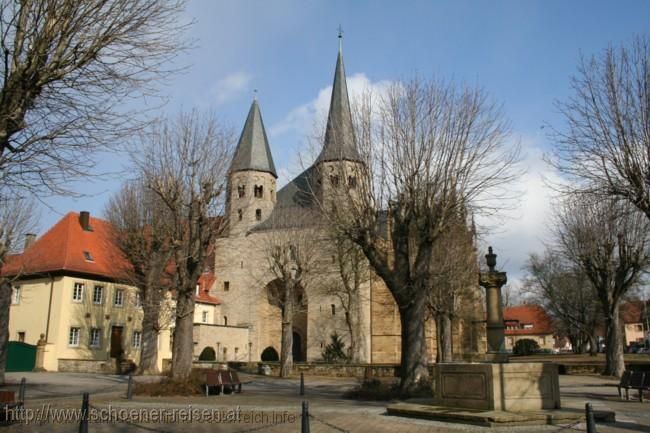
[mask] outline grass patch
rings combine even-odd
[[[181,396],[204,395],[205,391],[204,387],[205,381],[206,370],[197,369],[193,369],[188,378],[183,380],[174,379],[170,376],[163,378],[161,381],[153,383],[135,383],[134,392],[135,395],[151,396]]]
[[[362,381],[358,386],[344,394],[344,398],[359,400],[374,401],[386,401],[410,398],[415,397],[421,397],[428,398],[432,396],[432,382],[429,380],[422,381],[407,395],[400,394],[399,383],[393,380],[389,381],[383,381],[375,378]]]

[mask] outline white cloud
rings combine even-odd
[[[244,92],[248,90],[252,75],[248,73],[239,71],[241,72],[233,73],[217,81],[211,89],[210,92],[218,106],[232,100]]]

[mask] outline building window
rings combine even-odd
[[[78,347],[79,345],[80,333],[80,328],[78,327],[71,327],[69,333],[69,338],[68,345],[74,347]]]
[[[356,177],[352,176],[349,176],[348,179],[348,184],[349,188],[354,189],[356,188],[357,184]]]
[[[124,298],[124,289],[116,289],[115,291],[114,302],[114,306],[122,307],[123,306]]]
[[[200,292],[200,284],[197,284],[195,290],[196,297],[197,296],[199,296]]]
[[[23,331],[19,332],[18,333],[18,341],[24,343],[25,341],[25,334],[27,334]]]
[[[531,324],[523,324],[522,328],[525,329],[532,329],[533,327],[533,325]]]
[[[96,347],[94,348],[100,347],[101,343],[101,329],[99,328],[91,328],[89,337],[89,346],[92,347]]]
[[[11,303],[14,305],[20,304],[21,298],[21,287],[19,286],[14,286],[12,292],[12,296]]]
[[[139,308],[142,307],[142,302],[141,293],[138,291],[136,291],[135,296],[135,306]]]
[[[255,185],[254,188],[254,197],[257,198],[263,198],[263,186],[261,185]]]
[[[245,185],[242,185],[238,186],[238,197],[241,198],[245,197],[245,192],[246,188]]]
[[[93,262],[94,260],[90,252],[88,251],[83,251],[83,254],[86,261]]]
[[[93,303],[96,304],[102,304],[103,302],[103,295],[104,287],[102,286],[94,286],[93,295]]]
[[[228,281],[224,281],[223,286],[224,291],[229,291],[230,286],[230,282]]]
[[[208,311],[203,311],[202,314],[202,323],[208,323]]]
[[[332,186],[337,187],[339,184],[339,176],[337,175],[330,175],[330,184],[331,182]]]
[[[133,335],[132,344],[134,348],[140,348],[141,346],[142,336],[141,331],[133,331]]]
[[[334,315],[336,314],[336,309],[335,304],[331,304],[331,314]]]
[[[72,300],[75,302],[82,302],[83,298],[84,284],[82,283],[75,283],[74,286],[73,291],[73,295]]]
[[[256,209],[256,220],[259,221],[262,219],[262,210],[260,209]]]
[[[224,326],[227,326],[228,324],[228,317],[226,316],[223,317],[224,321]]]
[[[243,211],[242,209],[238,209],[238,220],[241,221],[242,221],[243,217]]]

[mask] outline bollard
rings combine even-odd
[[[83,395],[80,421],[78,433],[88,433],[88,423],[89,401],[89,393],[85,392]]]
[[[26,383],[26,379],[24,376],[21,380],[19,388],[19,393],[18,400],[20,404],[24,404],[25,399]]]
[[[300,395],[303,396],[305,392],[304,383],[304,374],[302,371],[300,374]]]
[[[309,433],[310,431],[309,417],[308,406],[308,402],[303,400],[302,405],[302,410],[301,429],[301,433]]]
[[[585,406],[585,413],[586,421],[587,433],[597,433],[596,430],[596,425],[593,410],[591,403],[587,402]]]
[[[129,400],[132,400],[133,390],[133,379],[132,374],[129,374],[127,389],[127,394],[126,398]]]

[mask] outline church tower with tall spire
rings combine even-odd
[[[358,150],[354,132],[342,52],[342,34],[339,30],[339,48],[335,71],[330,104],[324,139],[323,147],[315,163],[319,178],[318,199],[326,208],[337,201],[337,197],[343,197],[358,186],[363,170],[364,164]]]
[[[231,236],[244,234],[253,227],[266,219],[274,208],[276,197],[276,183],[277,175],[261,114],[258,102],[254,99],[251,106],[234,155],[229,173],[227,205],[227,212],[229,219],[229,232]]]

